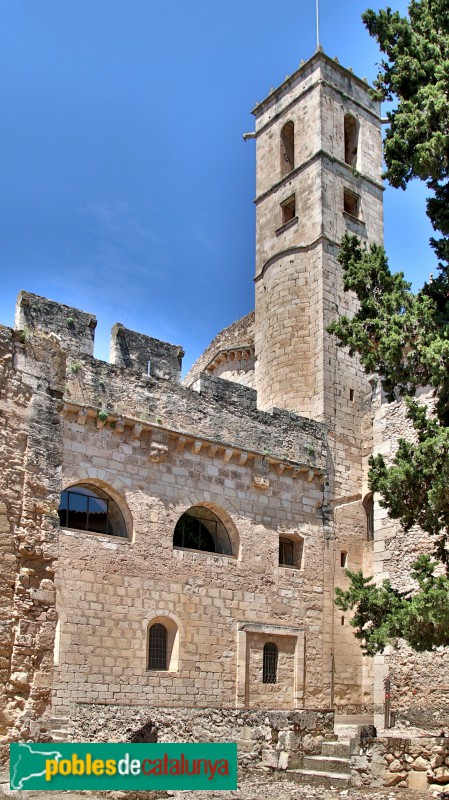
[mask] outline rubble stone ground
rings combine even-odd
[[[68,792],[61,793],[37,791],[10,791],[6,783],[0,784],[0,800],[9,800],[13,798],[19,800],[59,800],[61,794],[72,800],[170,800],[221,800],[425,800],[432,798],[440,798],[444,791],[443,787],[438,790],[425,792],[406,789],[372,789],[368,788],[358,789],[340,789],[317,786],[299,785],[286,779],[273,780],[266,777],[252,774],[241,777],[238,791],[214,791],[138,792],[133,791],[121,792]]]

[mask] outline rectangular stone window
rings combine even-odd
[[[286,539],[281,538],[279,542],[279,564],[283,565],[294,566],[294,545],[293,541]]]
[[[286,224],[295,218],[296,214],[296,206],[295,195],[291,195],[288,199],[281,203],[282,219],[282,225]]]
[[[282,535],[279,540],[279,565],[283,566],[292,567],[299,569],[302,567],[303,547],[304,542],[302,538],[297,536],[290,538]]]
[[[360,208],[360,197],[348,189],[344,189],[344,212],[345,212],[356,218],[359,218]]]

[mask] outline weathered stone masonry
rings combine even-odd
[[[366,84],[319,51],[255,109],[257,154],[255,311],[219,333],[181,383],[182,348],[114,324],[111,334],[110,364],[94,359],[95,315],[21,291],[13,330],[0,327],[0,450],[4,464],[0,477],[0,673],[0,731],[4,741],[55,737],[131,739],[158,731],[159,738],[238,739],[244,762],[282,768],[301,765],[303,754],[318,753],[334,712],[383,714],[383,677],[391,675],[395,708],[401,718],[431,726],[442,722],[449,683],[446,652],[422,657],[403,649],[372,660],[363,658],[346,615],[333,606],[335,586],[347,587],[346,568],[402,581],[414,554],[428,544],[417,530],[407,542],[375,502],[374,541],[367,530],[367,460],[371,452],[394,453],[394,442],[406,428],[401,405],[384,405],[357,361],[337,347],[326,326],[339,313],[353,314],[356,299],[343,291],[337,248],[345,231],[356,232],[366,243],[383,241],[380,112]],[[58,509],[61,493],[80,486],[104,496],[123,522],[125,536],[60,526]],[[176,525],[188,509],[207,511],[225,531],[229,543],[222,553],[173,544]],[[165,628],[164,661],[150,664],[151,630]],[[347,117],[358,137],[348,159]],[[267,644],[275,662],[267,666]],[[367,765],[359,764],[365,782]]]

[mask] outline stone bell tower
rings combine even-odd
[[[280,407],[328,424],[331,438],[338,442],[332,465],[334,495],[347,496],[354,493],[354,483],[360,484],[360,428],[363,402],[368,388],[366,377],[355,359],[339,348],[325,329],[338,313],[353,314],[355,299],[343,291],[340,266],[337,262],[339,243],[346,231],[354,233],[367,242],[383,243],[383,212],[381,176],[382,154],[379,104],[370,97],[368,84],[318,50],[315,54],[255,108],[257,151],[256,186],[256,323],[255,327],[256,381],[259,408]]]
[[[370,384],[358,361],[336,345],[335,337],[327,333],[328,324],[339,314],[353,315],[356,307],[355,297],[343,291],[342,270],[337,260],[339,244],[346,231],[357,235],[368,244],[383,242],[382,157],[380,106],[370,97],[368,84],[319,50],[252,111],[256,119],[257,165],[256,175],[255,378],[259,408],[281,407],[326,424],[328,448],[323,509],[316,508],[317,517],[322,513],[323,529],[310,546],[322,555],[322,574],[316,578],[322,582],[323,599],[322,636],[323,685],[327,685],[330,704],[350,714],[373,708],[372,662],[363,657],[346,615],[334,606],[334,587],[347,588],[346,568],[372,573],[374,555],[367,508],[366,457],[371,447]]]

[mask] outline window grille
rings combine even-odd
[[[148,669],[153,670],[167,670],[167,629],[160,623],[156,623],[150,627],[149,634],[148,657]]]
[[[263,652],[263,683],[270,684],[275,684],[277,680],[278,646],[270,641],[264,645]]]

